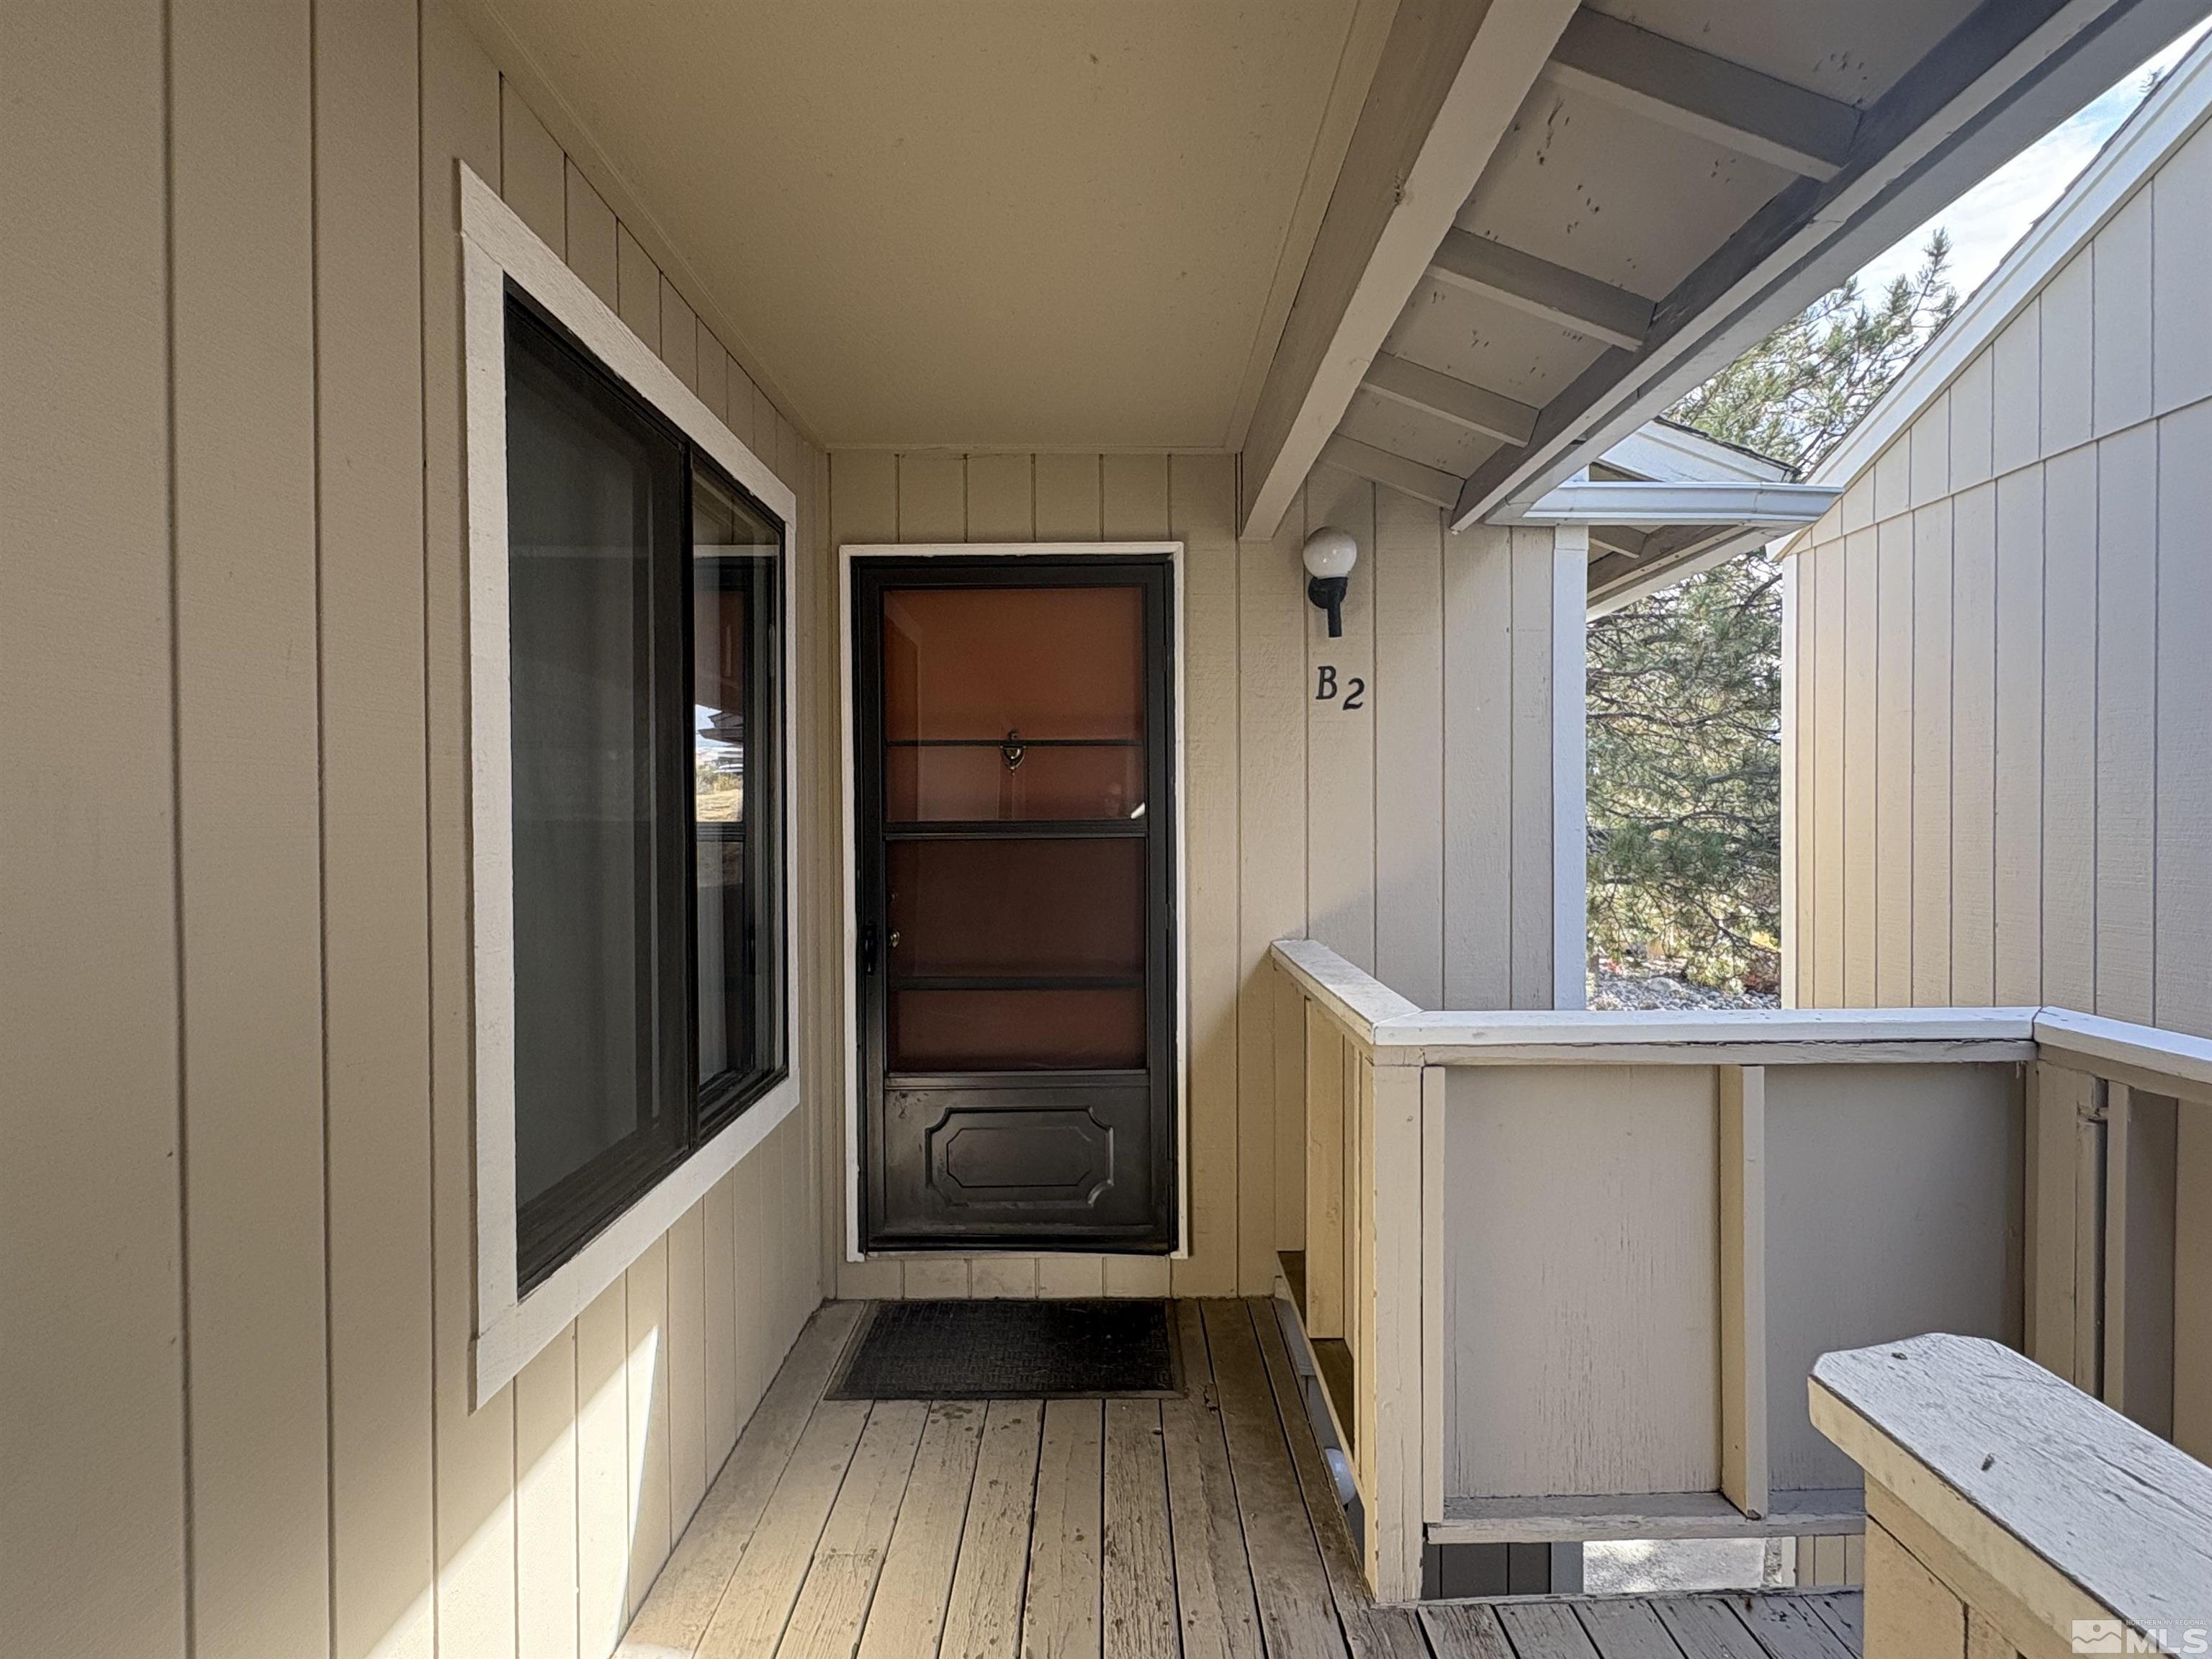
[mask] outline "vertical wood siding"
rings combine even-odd
[[[455,159],[473,167],[799,494],[791,578],[806,636],[827,614],[826,465],[756,386],[441,0],[274,0],[266,5],[16,5],[0,10],[6,222],[36,232],[0,238],[0,474],[9,507],[0,568],[1,929],[12,947],[0,1012],[0,1591],[12,1650],[348,1659],[608,1655],[820,1294],[822,1112],[813,1096],[482,1410],[467,1404],[471,1298],[465,654]],[[793,775],[811,819],[828,720],[809,702]],[[810,1018],[799,1057],[818,1082],[830,1034]],[[820,879],[821,858],[801,844],[797,891]]]
[[[161,5],[141,0],[99,7],[0,8],[0,936],[8,940],[0,1018],[0,1587],[11,1648],[30,1652],[179,1653],[187,1618],[179,1069],[167,289],[164,27]]]
[[[1193,1257],[885,1261],[834,1270],[842,1294],[1062,1294],[1264,1291],[1302,1214],[1305,1149],[1273,1071],[1299,1060],[1261,969],[1269,939],[1315,930],[1424,1002],[1544,1006],[1553,995],[1553,554],[1525,531],[1449,538],[1433,509],[1323,471],[1272,542],[1238,543],[1233,460],[1221,456],[843,455],[834,470],[760,388],[443,0],[291,0],[245,8],[118,3],[0,9],[7,222],[38,232],[0,240],[7,555],[0,562],[1,930],[15,949],[0,1009],[0,1358],[11,1409],[0,1418],[0,1597],[27,1651],[594,1659],[611,1652],[842,1255],[842,1134],[836,586],[834,540],[1179,538],[1188,547]],[[795,867],[805,1109],[781,1125],[485,1407],[468,1403],[472,1297],[465,570],[454,167],[475,168],[799,495],[790,568],[800,663]],[[1364,553],[1344,640],[1321,641],[1297,558],[1306,530],[1329,519],[1356,529]],[[1368,682],[1358,711],[1314,702],[1309,670],[1326,661]]]
[[[1796,1000],[1803,1005],[2054,1003],[2207,1036],[2212,1029],[2212,695],[2201,645],[2212,633],[2212,267],[2200,258],[2212,213],[2212,127],[2202,128],[2167,161],[1885,450],[1788,562],[1799,630],[1792,707],[1796,878],[1790,933]]]
[[[837,1292],[847,1297],[1220,1295],[1269,1291],[1278,1249],[1302,1244],[1306,1146],[1275,1068],[1302,1062],[1303,1036],[1279,1032],[1267,945],[1277,937],[1316,937],[1425,1006],[1550,1007],[1554,987],[1553,768],[1554,556],[1549,531],[1486,529],[1450,536],[1438,510],[1331,467],[1317,467],[1271,541],[1238,541],[1233,460],[1218,456],[850,451],[830,458],[830,544],[1176,539],[1184,543],[1184,749],[1188,890],[1190,1254],[1187,1261],[1087,1255],[927,1255],[844,1262],[842,1106],[824,1129]],[[1303,540],[1323,523],[1353,530],[1362,548],[1338,641],[1304,598]],[[835,710],[840,668],[834,629],[825,627],[813,654],[817,705]],[[826,859],[815,900],[825,929],[844,881],[841,859]],[[839,961],[811,980],[828,1024],[848,979]],[[842,812],[841,779],[823,779],[823,812]],[[1316,698],[1322,665],[1336,669],[1337,697]],[[1342,707],[1355,677],[1365,686],[1358,708]]]

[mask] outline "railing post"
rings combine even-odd
[[[1766,1286],[1765,1067],[1757,1066],[1719,1066],[1720,1104],[1719,1137],[1722,1486],[1724,1494],[1749,1517],[1762,1518],[1769,1509]]]
[[[1303,1126],[1306,1152],[1306,1225],[1304,1327],[1309,1339],[1345,1338],[1346,1218],[1344,1206],[1346,1121],[1342,1038],[1326,1013],[1307,1000],[1304,1006],[1304,1089]]]
[[[1366,1567],[1376,1596],[1386,1602],[1414,1599],[1419,1595],[1428,1479],[1424,1462],[1430,1413],[1425,1390],[1424,1179],[1425,1069],[1384,1051],[1359,1058],[1358,1146],[1361,1153],[1357,1441],[1366,1481]]]
[[[2029,1356],[2090,1395],[2100,1393],[2102,1344],[2104,1165],[2103,1083],[2087,1073],[2039,1060],[2028,1070],[2028,1132],[2031,1163],[2027,1196],[2028,1229],[2026,1340]]]

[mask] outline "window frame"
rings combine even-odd
[[[793,874],[796,827],[797,653],[791,561],[802,533],[797,497],[465,163],[457,163],[462,272],[471,850],[469,902],[472,957],[475,1316],[471,1348],[471,1402],[483,1406],[795,1109],[800,1101],[799,892]],[[567,332],[589,359],[688,441],[781,525],[783,541],[778,587],[780,761],[773,821],[782,848],[783,1073],[711,1132],[700,1129],[696,1078],[687,1110],[697,1138],[685,1152],[525,1295],[519,1291],[514,1047],[512,775],[507,547],[507,304],[510,287]]]

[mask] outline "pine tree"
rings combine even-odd
[[[1780,933],[1780,568],[1758,550],[1592,622],[1588,636],[1589,946],[1599,960],[1639,963],[1655,957],[1705,985],[1771,991],[1778,981]],[[1677,404],[1672,418],[1808,470],[1842,439],[1953,313],[1959,299],[1948,278],[1949,241],[1938,229],[1912,276],[1899,276],[1873,305],[1850,283],[1831,293]]]

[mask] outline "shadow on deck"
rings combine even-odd
[[[823,1391],[863,1309],[857,1304],[825,1304],[802,1334],[629,1631],[619,1653],[631,1659],[743,1656],[754,1659],[1850,1659],[1859,1651],[1857,1594],[1772,1593],[1376,1607],[1367,1595],[1322,1454],[1299,1408],[1297,1380],[1269,1305],[1262,1300],[1176,1304],[1188,1382],[1181,1398],[914,1402],[824,1401]]]

